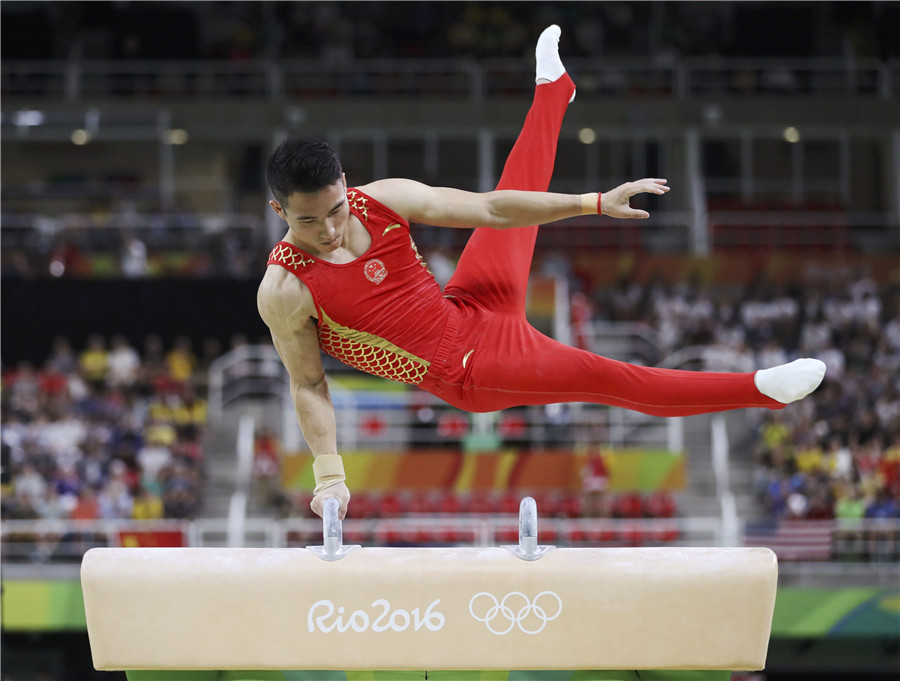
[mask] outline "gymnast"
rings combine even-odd
[[[823,381],[825,364],[808,358],[750,373],[693,372],[634,366],[564,345],[536,331],[525,318],[526,290],[538,225],[580,215],[601,214],[616,218],[648,218],[648,212],[630,207],[629,198],[640,193],[662,195],[670,190],[665,179],[647,178],[625,183],[607,192],[576,195],[548,193],[562,118],[576,90],[558,55],[559,26],[552,25],[537,39],[535,98],[495,191],[479,193],[429,186],[407,179],[384,179],[350,189],[335,151],[323,141],[288,139],[270,157],[265,176],[274,198],[269,205],[287,224],[287,233],[272,251],[258,293],[258,308],[289,375],[291,393],[302,432],[313,454],[316,483],[311,508],[320,516],[325,498],[337,497],[344,518],[350,496],[337,446],[334,411],[320,357],[321,350],[354,368],[425,389],[453,406],[472,412],[494,411],[514,406],[570,402],[587,402],[617,406],[659,416],[681,416],[752,407],[778,409],[811,393]],[[475,228],[445,289],[441,290],[410,237],[410,222],[455,228]]]

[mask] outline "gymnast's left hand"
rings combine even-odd
[[[331,497],[336,498],[340,504],[340,508],[338,516],[340,520],[344,519],[346,515],[350,498],[350,493],[346,483],[342,481],[327,488],[322,490],[314,496],[310,504],[312,511],[322,518],[325,500]]]
[[[646,219],[650,216],[647,211],[630,207],[629,199],[633,196],[640,193],[648,193],[662,195],[670,190],[666,179],[656,178],[645,178],[631,182],[627,182],[607,192],[602,193],[600,209],[603,215],[618,218]]]

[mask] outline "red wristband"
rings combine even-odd
[[[597,208],[597,213],[598,215],[602,215],[601,203],[602,201],[602,193],[598,191]]]

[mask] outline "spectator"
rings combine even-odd
[[[196,359],[192,351],[190,340],[186,337],[180,337],[175,340],[174,346],[170,352],[165,357],[171,378],[179,383],[185,383],[191,378],[196,361]]]
[[[173,392],[161,341],[156,336],[145,339],[149,360],[144,362],[124,336],[116,335],[107,353],[102,337],[94,335],[81,355],[76,355],[66,338],[57,338],[41,373],[26,363],[3,372],[2,437],[5,481],[2,508],[3,519],[71,518],[81,520],[160,516],[167,507],[180,517],[191,517],[199,506],[200,472],[203,462],[201,442],[206,418],[206,402],[195,394],[192,379]],[[76,532],[64,537],[66,547],[76,553],[97,544],[97,535]],[[40,560],[56,554],[57,536],[38,537]],[[158,490],[155,501],[141,490],[142,478],[146,486]],[[207,380],[200,374],[198,384]]]
[[[76,503],[69,516],[71,520],[86,521],[91,521],[99,519],[100,515],[100,509],[95,489],[89,485],[84,485],[81,489]]]
[[[131,346],[127,339],[121,335],[114,335],[111,342],[112,347],[108,357],[109,385],[116,387],[132,387],[138,378],[141,365],[140,357],[135,348]]]
[[[42,498],[37,501],[36,510],[41,520],[60,520],[68,517],[73,507],[68,505],[53,486],[49,486]]]
[[[74,373],[78,366],[78,360],[67,337],[58,337],[54,339],[53,346],[50,356],[47,361],[48,366],[54,370],[66,375]]]
[[[196,440],[207,419],[207,401],[199,397],[193,386],[188,385],[182,398],[178,402],[173,412],[172,417],[179,439],[190,441]]]
[[[142,278],[146,276],[148,272],[148,265],[147,248],[143,241],[137,238],[134,233],[129,230],[124,233],[122,238],[121,261],[121,270],[123,275],[127,278]]]
[[[900,517],[900,509],[895,499],[892,498],[887,490],[882,488],[878,492],[876,498],[865,507],[864,517],[872,519],[891,519]]]
[[[609,473],[601,453],[592,453],[581,470],[582,492],[586,500],[585,511],[587,515],[599,517],[610,515],[606,497],[609,481]]]
[[[132,518],[139,521],[150,520],[158,520],[163,518],[164,514],[164,509],[162,500],[158,495],[153,493],[148,487],[142,485],[137,496],[134,500],[132,511]]]
[[[264,425],[259,428],[254,440],[253,478],[258,488],[257,494],[268,504],[273,502],[278,492],[280,468],[279,445],[269,426]]]
[[[160,472],[173,461],[172,453],[168,446],[157,440],[148,440],[147,444],[138,451],[137,460],[141,470],[141,487],[157,492],[162,492],[159,478]]]
[[[28,504],[33,508],[40,504],[46,495],[49,488],[48,484],[44,477],[37,471],[34,465],[29,462],[25,462],[19,474],[14,475],[12,485],[14,494],[22,500],[27,500]]]
[[[180,519],[190,519],[194,516],[197,506],[196,497],[190,490],[179,486],[167,491],[164,498],[165,515],[169,518]]]
[[[87,348],[79,355],[79,365],[82,375],[95,392],[104,389],[107,375],[109,369],[108,362],[108,355],[104,339],[98,334],[92,334],[88,339]]]
[[[126,464],[119,460],[114,460],[110,465],[110,476],[102,489],[98,498],[100,517],[104,519],[128,519],[132,518],[133,501],[126,478]]]

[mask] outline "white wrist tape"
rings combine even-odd
[[[340,455],[320,455],[313,460],[313,469],[316,485],[314,489],[314,494],[318,494],[321,491],[337,484],[345,480],[345,474],[342,459]]]
[[[591,215],[600,214],[600,193],[589,193],[581,195],[582,209],[581,215]]]

